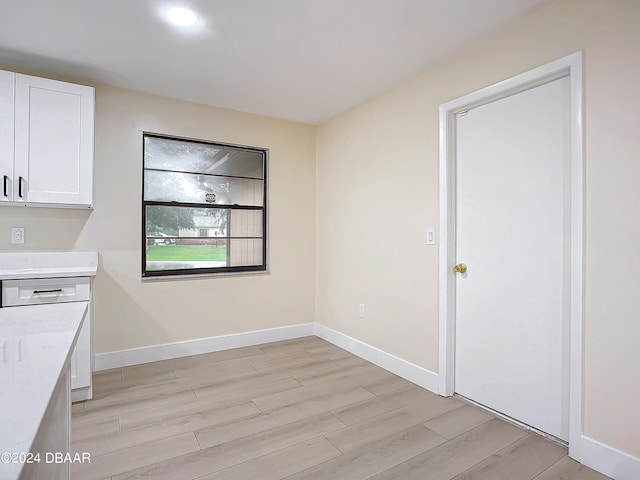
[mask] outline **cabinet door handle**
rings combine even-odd
[[[18,195],[21,199],[23,197],[22,190],[23,177],[21,176],[19,176],[18,185]]]
[[[8,185],[9,177],[6,175],[4,175],[3,184],[3,193],[5,197],[8,197]]]
[[[58,288],[60,289],[41,290],[34,290],[33,292],[34,294],[53,293],[60,293],[62,292],[62,288]]]

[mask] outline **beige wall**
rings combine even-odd
[[[584,50],[586,125],[585,430],[586,435],[640,458],[640,423],[636,408],[640,403],[640,323],[638,315],[640,308],[640,223],[637,219],[640,202],[640,139],[637,116],[640,109],[640,2],[634,0],[560,0],[462,50],[422,74],[320,126],[317,138],[317,232],[316,321],[437,373],[438,367],[438,249],[425,244],[426,228],[438,225],[438,107],[442,103],[579,50]],[[357,304],[366,304],[366,319],[357,318]]]
[[[314,193],[315,129],[305,125],[188,103],[99,85],[96,90],[95,151],[95,208],[94,212],[62,209],[3,207],[0,218],[0,251],[85,250],[99,252],[100,266],[95,282],[95,321],[94,348],[97,353],[309,322],[314,321]],[[269,148],[269,274],[206,278],[191,280],[141,281],[141,237],[142,131],[146,131]],[[9,228],[13,226],[25,226],[26,242],[24,246],[10,245]]]
[[[586,143],[585,432],[594,439],[640,457],[640,443],[637,407],[640,403],[640,324],[638,320],[640,275],[640,223],[637,219],[640,202],[640,138],[638,127],[640,68],[640,3],[636,0],[560,0],[461,51],[426,72],[317,128],[101,86],[97,87],[95,211],[3,207],[0,217],[0,251],[96,250],[101,262],[96,284],[95,350],[103,352],[301,323],[314,320],[437,373],[438,365],[438,250],[425,244],[426,227],[438,225],[438,106],[444,102],[581,49],[585,54]],[[270,275],[145,282],[140,281],[140,238],[141,134],[142,130],[270,148]],[[9,245],[9,227],[26,226],[26,245]],[[366,304],[366,319],[357,318],[357,305]]]

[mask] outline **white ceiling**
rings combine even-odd
[[[180,99],[317,125],[383,91],[497,27],[546,4],[547,0],[175,0],[0,0],[0,62],[2,66],[134,89]],[[159,12],[168,5],[189,5],[201,16],[201,24],[192,32],[179,31],[163,22]]]

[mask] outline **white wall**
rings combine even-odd
[[[640,284],[640,223],[637,219],[640,202],[640,139],[637,116],[640,106],[640,3],[636,0],[559,0],[462,50],[427,71],[319,127],[317,139],[317,232],[316,321],[436,373],[438,366],[438,248],[425,245],[426,228],[438,225],[438,105],[581,49],[585,65],[586,149],[585,403],[584,430],[589,437],[640,458],[640,351],[639,290]],[[366,319],[357,318],[357,305],[366,304]],[[380,234],[382,224],[389,234]]]

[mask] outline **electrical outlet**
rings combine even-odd
[[[24,227],[15,227],[11,229],[11,243],[14,244],[24,244],[25,240],[25,231]]]
[[[360,318],[364,318],[365,316],[365,305],[363,304],[359,304],[358,311],[358,315]]]

